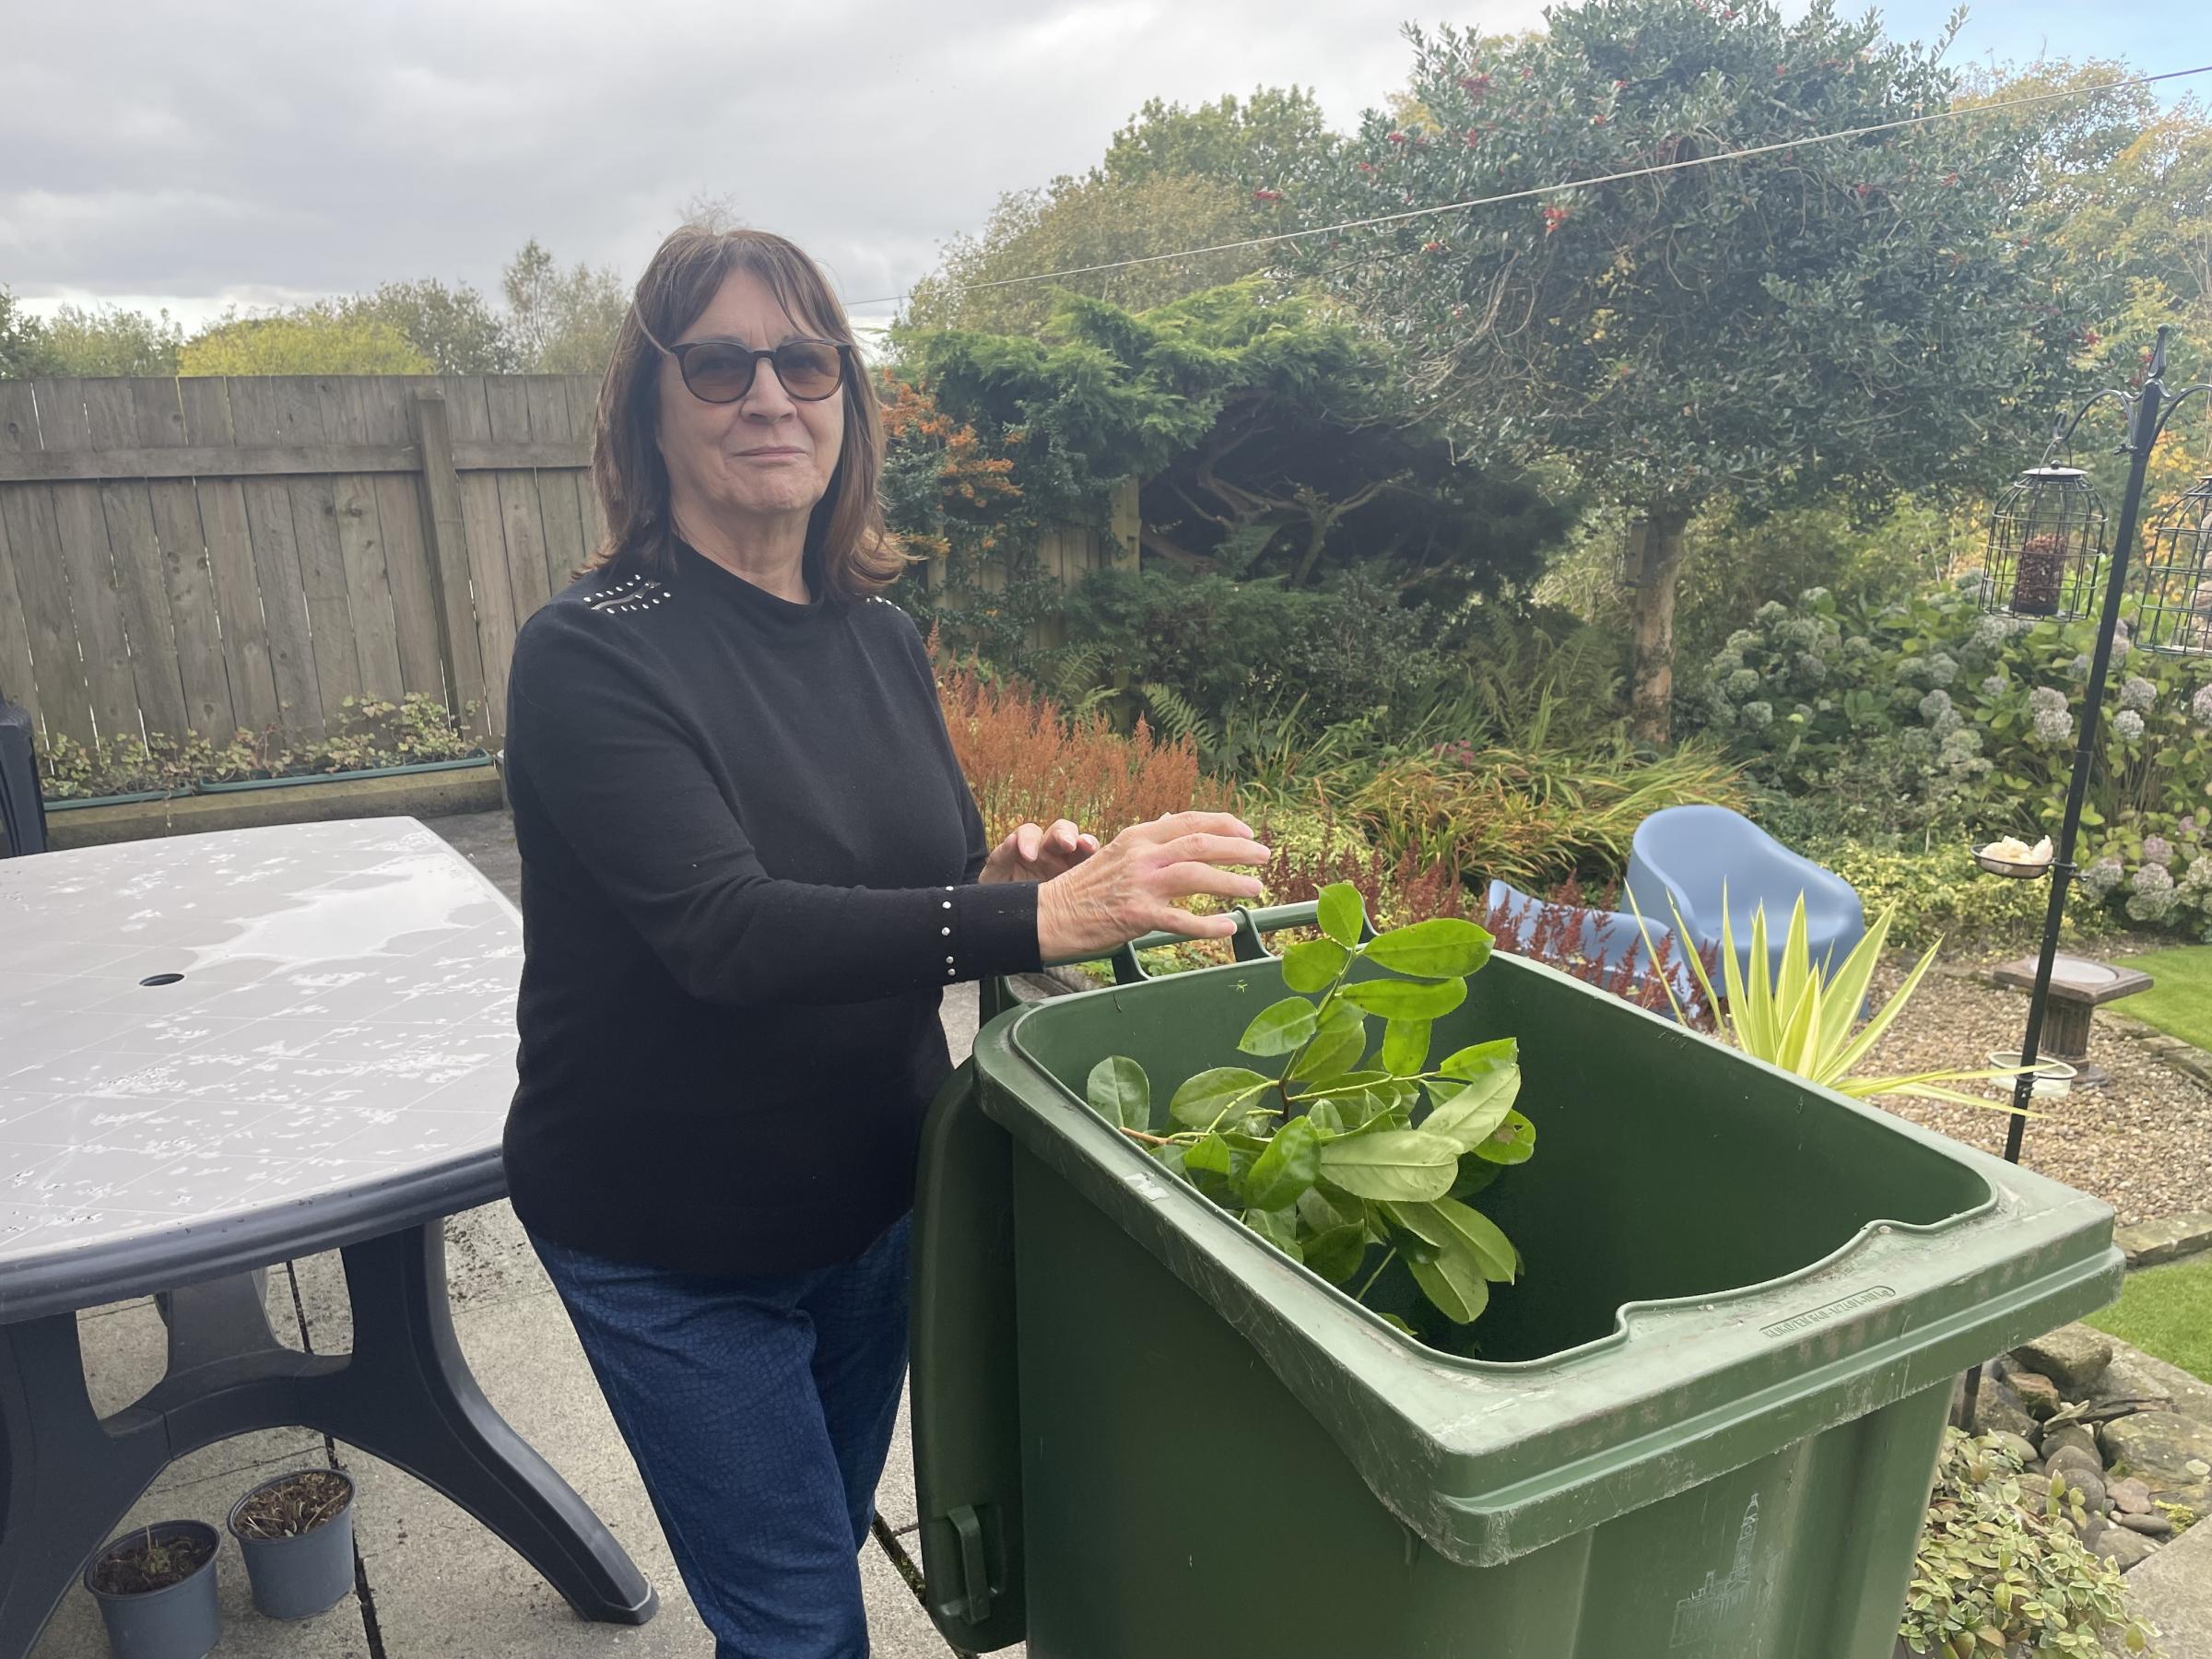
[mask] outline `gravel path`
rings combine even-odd
[[[2124,1222],[2212,1206],[2212,1090],[2179,1072],[2100,1018],[2089,1041],[2090,1059],[2112,1075],[2108,1085],[2042,1102],[2026,1128],[2022,1162],[2029,1168],[2105,1199]],[[1859,1069],[1887,1076],[1947,1066],[1986,1066],[1989,1052],[2018,1047],[2027,1009],[2026,993],[1991,985],[1971,976],[2001,959],[1941,960],[1921,985],[1908,1009]],[[2002,1152],[2007,1115],[1931,1100],[1892,1097],[1875,1102],[1885,1110],[1993,1153]],[[2008,1083],[1960,1084],[1962,1090],[2009,1102]],[[1892,963],[1877,978],[1878,995],[1886,996],[1903,971]]]

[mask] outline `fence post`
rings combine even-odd
[[[467,585],[468,563],[458,476],[454,461],[448,411],[442,392],[417,392],[412,402],[413,426],[421,465],[426,548],[435,602],[438,650],[450,691],[449,706],[457,717],[469,699],[457,661],[456,636],[474,637],[474,612]],[[479,727],[488,724],[488,711],[478,710]]]
[[[1108,535],[1112,544],[1110,568],[1135,573],[1141,567],[1141,540],[1140,480],[1132,476],[1116,485],[1112,497],[1108,524]]]

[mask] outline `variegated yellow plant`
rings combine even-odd
[[[1941,943],[1930,947],[1879,1010],[1857,1026],[1895,914],[1894,907],[1877,918],[1840,967],[1812,961],[1803,893],[1794,904],[1780,962],[1771,982],[1764,968],[1771,960],[1764,903],[1753,914],[1747,961],[1759,970],[1747,975],[1739,960],[1724,889],[1721,950],[1724,997],[1718,996],[1698,952],[1686,954],[1709,1006],[1723,1008],[1720,1029],[1742,1052],[1846,1096],[1863,1100],[1887,1094],[1910,1095],[2003,1112],[2011,1107],[1940,1086],[1945,1083],[2015,1078],[2026,1068],[1936,1070],[1889,1077],[1853,1074],[1904,1008],[1936,958]],[[1677,1020],[1688,1023],[1671,985],[1661,976]],[[1675,925],[1685,939],[1693,935],[1675,906]],[[1630,895],[1649,950],[1650,930]]]

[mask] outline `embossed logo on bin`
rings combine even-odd
[[[1864,1308],[1894,1299],[1896,1292],[1887,1285],[1874,1285],[1852,1295],[1807,1311],[1761,1328],[1761,1335],[1771,1338],[1782,1338],[1796,1335],[1815,1326],[1834,1321]]]

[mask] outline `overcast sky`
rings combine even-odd
[[[1090,165],[1113,130],[1149,96],[1189,103],[1266,84],[1312,86],[1340,127],[1402,82],[1409,56],[1395,31],[1409,14],[1502,29],[1536,21],[1535,0],[1479,0],[1453,11],[1412,14],[1402,0],[830,0],[777,7],[685,0],[289,0],[0,1],[0,280],[41,311],[68,300],[167,307],[191,324],[231,303],[265,306],[429,275],[495,289],[500,267],[524,240],[633,276],[684,200],[724,195],[745,219],[794,236],[827,264],[850,300],[894,294],[931,266],[942,240],[980,224],[999,194]],[[2117,54],[2146,72],[2212,61],[2204,0],[2141,0],[2130,11],[2068,0],[1983,0],[1960,48],[1969,57]],[[1939,29],[1949,0],[1900,0],[1887,8],[1893,34],[1925,37]]]

